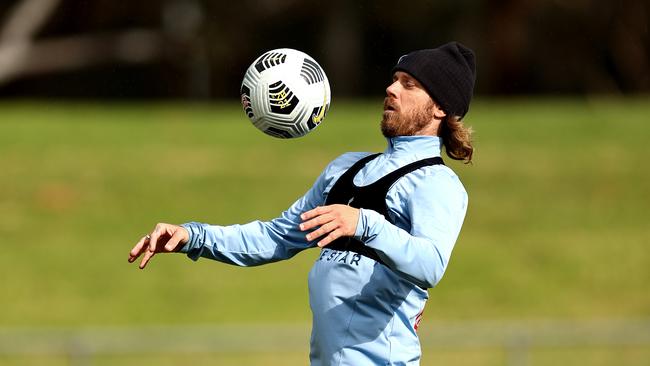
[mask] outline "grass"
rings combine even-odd
[[[329,161],[345,151],[382,151],[385,143],[378,130],[380,100],[335,103],[324,124],[309,136],[294,140],[276,140],[254,130],[236,103],[194,104],[153,103],[139,104],[8,102],[0,103],[0,236],[4,240],[0,257],[0,327],[177,324],[310,323],[306,277],[317,251],[305,251],[292,260],[261,267],[243,269],[204,260],[195,263],[179,255],[158,256],[144,273],[126,262],[128,249],[158,221],[178,223],[194,221],[228,224],[275,217],[306,190]],[[473,106],[467,121],[476,128],[476,159],[472,166],[448,162],[462,179],[470,195],[470,210],[444,279],[431,294],[424,321],[478,319],[563,319],[642,318],[650,316],[649,228],[647,224],[650,171],[644,165],[650,158],[648,146],[650,105],[647,99],[595,99],[479,99]],[[547,352],[534,357],[553,358]]]

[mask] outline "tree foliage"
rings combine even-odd
[[[237,98],[242,75],[254,58],[268,49],[283,47],[300,49],[310,54],[325,67],[336,96],[381,95],[390,77],[389,72],[399,56],[411,50],[434,47],[450,40],[457,40],[476,50],[478,65],[477,94],[528,94],[647,93],[650,89],[650,42],[648,33],[649,5],[645,0],[628,0],[619,3],[605,0],[579,0],[568,2],[545,0],[518,1],[514,0],[478,1],[463,0],[415,1],[398,4],[393,1],[377,0],[310,2],[291,0],[243,0],[229,4],[205,0],[145,0],[126,2],[103,0],[8,0],[0,3],[0,94],[5,96],[114,97]]]

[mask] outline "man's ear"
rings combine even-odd
[[[446,118],[446,114],[440,107],[436,102],[434,105],[434,117],[437,119],[442,120],[445,116]]]

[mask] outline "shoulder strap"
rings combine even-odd
[[[362,158],[353,164],[345,173],[341,175],[339,179],[346,177],[346,178],[352,175],[352,179],[369,161],[373,160],[380,155],[382,154],[380,153],[375,153]]]
[[[394,183],[403,176],[423,167],[437,165],[444,165],[444,160],[440,157],[433,157],[420,160],[410,163],[388,174],[368,186],[370,188],[387,192]]]

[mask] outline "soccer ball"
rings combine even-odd
[[[242,106],[246,114],[255,127],[267,134],[279,138],[293,138],[303,136],[318,126],[323,120],[329,108],[331,96],[329,83],[324,71],[314,59],[301,51],[285,48],[268,51],[257,58],[249,67],[244,77],[240,90]]]

